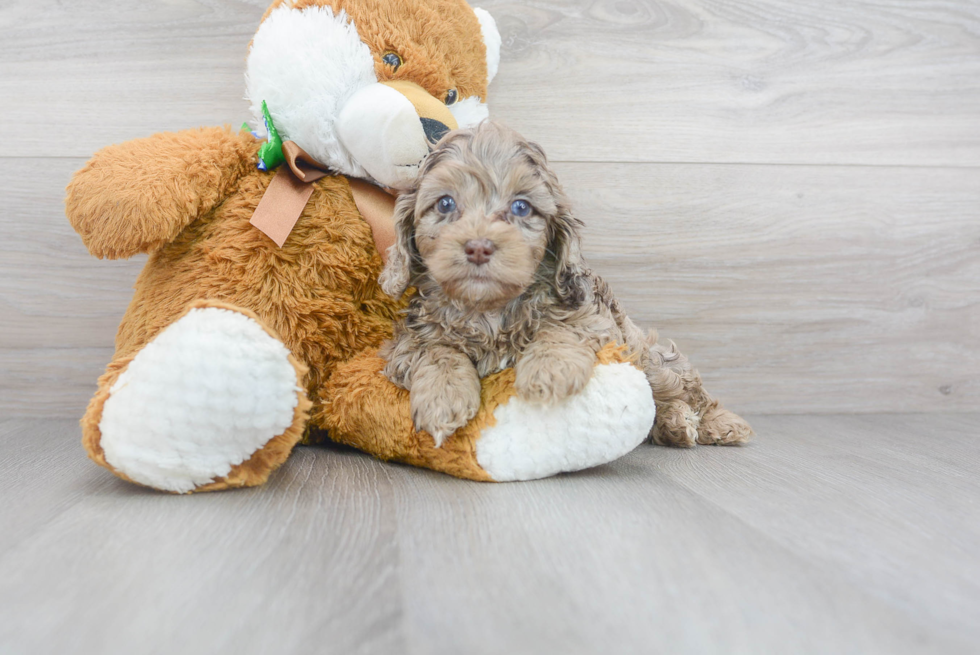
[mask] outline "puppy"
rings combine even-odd
[[[417,289],[402,320],[395,327],[394,338],[383,346],[381,354],[386,360],[385,376],[409,392],[415,428],[429,432],[437,446],[476,415],[480,404],[480,378],[505,368],[516,367],[516,391],[523,399],[552,404],[582,390],[593,374],[597,352],[610,341],[624,345],[649,378],[658,412],[650,438],[660,445],[688,447],[701,444],[738,444],[747,440],[752,430],[741,418],[724,409],[704,391],[699,374],[675,348],[658,345],[655,333],[644,335],[626,315],[606,283],[587,268],[580,249],[580,221],[572,215],[568,201],[541,148],[501,125],[487,121],[472,129],[455,131],[444,137],[426,159],[413,189],[399,197],[395,210],[396,242],[388,251],[388,262],[379,280],[385,293],[400,298],[411,285]]]

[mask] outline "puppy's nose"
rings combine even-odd
[[[464,251],[469,262],[478,265],[482,265],[488,263],[495,250],[495,246],[493,242],[486,238],[470,240],[464,245]]]

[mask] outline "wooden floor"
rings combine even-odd
[[[645,446],[610,466],[531,483],[479,484],[375,460],[353,451],[301,448],[264,489],[171,497],[125,484],[83,458],[76,422],[64,420],[7,420],[0,429],[0,653],[766,653],[976,653],[980,647],[980,415],[945,415],[751,417],[760,435],[748,448],[681,451]]]
[[[244,51],[269,0],[3,0],[0,4],[0,98],[4,98],[0,237],[0,655],[59,653],[747,653],[980,653],[980,430],[980,373],[980,0],[473,0],[494,14],[503,37],[501,70],[490,89],[491,114],[544,145],[587,227],[584,252],[638,321],[679,342],[726,405],[751,417],[760,437],[746,449],[678,451],[647,447],[601,469],[526,484],[484,485],[378,462],[352,451],[300,449],[264,489],[177,498],[129,486],[84,459],[77,423],[112,352],[113,337],[144,259],[108,263],[91,258],[63,216],[64,186],[98,147],[157,132],[244,121]]]

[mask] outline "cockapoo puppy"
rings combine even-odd
[[[675,348],[658,345],[655,333],[646,336],[626,315],[606,283],[585,266],[580,247],[580,221],[571,214],[568,200],[542,149],[502,125],[487,121],[472,129],[455,131],[444,137],[426,159],[414,188],[397,199],[395,241],[380,280],[384,292],[400,298],[411,285],[417,289],[402,320],[396,325],[393,339],[380,352],[387,362],[384,374],[396,385],[408,389],[415,428],[429,432],[437,446],[476,415],[480,404],[480,378],[508,367],[516,367],[516,390],[524,399],[553,404],[582,390],[593,374],[597,351],[612,341],[626,346],[650,381],[658,413],[650,438],[660,445],[690,447],[696,444],[740,444],[751,436],[751,427],[740,417],[722,408],[703,388],[699,374]]]

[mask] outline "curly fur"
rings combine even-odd
[[[581,254],[580,221],[572,215],[567,197],[540,147],[499,124],[488,122],[447,135],[428,158],[413,189],[399,198],[396,208],[396,240],[381,278],[382,289],[398,298],[412,285],[416,288],[405,315],[380,353],[387,361],[384,373],[393,383],[410,391],[413,421],[418,429],[428,431],[438,444],[473,417],[480,406],[480,378],[513,365],[517,392],[525,399],[552,404],[582,390],[592,376],[598,350],[613,342],[624,344],[651,384],[659,415],[650,436],[657,444],[690,447],[696,443],[731,444],[746,442],[752,430],[742,419],[722,408],[703,388],[699,374],[675,347],[658,344],[655,332],[644,334],[625,313],[607,284],[588,268]],[[488,243],[493,249],[488,261],[475,262],[466,255],[467,244]],[[514,200],[525,200],[533,210],[525,217],[511,211]],[[452,197],[456,209],[445,214],[438,208],[441,198]]]

